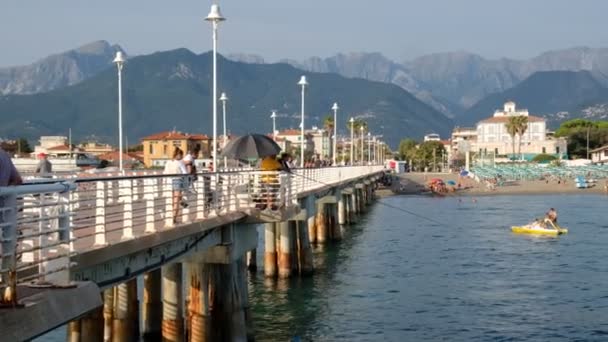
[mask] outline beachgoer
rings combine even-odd
[[[39,153],[38,156],[39,162],[36,168],[35,173],[36,174],[46,178],[50,178],[51,177],[52,169],[52,165],[50,161],[48,161],[47,155],[44,153]]]
[[[173,224],[177,223],[177,218],[179,214],[180,205],[186,208],[188,203],[182,202],[182,193],[185,188],[187,181],[184,176],[180,176],[172,179],[173,201]],[[186,168],[182,159],[183,157],[183,151],[179,148],[176,147],[174,151],[172,160],[167,161],[163,173],[165,174],[172,175],[187,174]]]
[[[186,155],[183,159],[184,164],[186,168],[187,172],[190,176],[191,181],[196,181],[197,179],[197,175],[196,177],[197,170],[195,162],[198,157],[200,151],[200,147],[196,146],[188,153]]]
[[[554,208],[550,208],[548,212],[546,213],[544,222],[549,223],[554,227],[557,225],[557,212]]]

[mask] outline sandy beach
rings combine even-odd
[[[537,180],[529,181],[516,181],[508,182],[502,186],[497,186],[493,189],[489,189],[485,184],[477,182],[469,178],[463,178],[461,181],[464,188],[447,194],[451,196],[456,195],[473,195],[477,196],[490,195],[539,194],[583,194],[587,193],[598,194],[606,194],[604,187],[606,183],[607,179],[598,179],[594,186],[586,189],[577,189],[573,180],[567,180],[564,182]],[[418,194],[429,189],[425,186],[432,178],[439,178],[446,182],[450,180],[458,182],[458,175],[450,173],[407,173],[397,175],[399,181],[392,185],[394,190],[396,185],[401,191],[398,193],[409,194]],[[388,189],[383,189],[379,195],[388,195],[387,191],[394,192]]]

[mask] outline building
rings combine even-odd
[[[40,153],[50,154],[50,149],[55,149],[53,150],[62,152],[62,147],[65,147],[68,151],[69,154],[69,147],[67,147],[68,143],[68,138],[64,136],[41,136],[39,140],[40,144],[34,147],[34,154],[36,155]]]
[[[112,152],[113,150],[112,146],[108,144],[102,144],[95,142],[87,142],[77,145],[77,146],[80,150],[86,153],[93,155],[98,156]]]
[[[600,164],[608,163],[608,145],[604,145],[604,146],[598,148],[590,151],[591,157],[592,162],[595,163],[602,163]]]
[[[546,127],[546,119],[539,117],[530,115],[527,109],[517,109],[514,102],[510,101],[504,104],[503,110],[496,110],[493,116],[477,123],[475,143],[470,142],[470,151],[499,156],[511,156],[513,153],[513,142],[515,142],[515,153],[521,152],[525,160],[530,160],[538,154],[550,154],[561,158],[567,156],[567,141],[563,138],[555,138],[550,135]],[[528,121],[527,129],[521,138],[521,143],[519,136],[511,137],[507,131],[506,125],[510,117],[523,116],[527,117]]]
[[[172,157],[175,147],[179,147],[184,153],[197,147],[201,150],[198,158],[209,158],[210,155],[211,139],[205,135],[184,133],[176,131],[169,131],[155,134],[142,138],[143,152],[143,162],[146,167],[162,167]]]
[[[331,155],[330,146],[331,148],[330,141],[330,136],[326,130],[313,126],[311,130],[306,130],[305,133],[310,136],[312,141],[314,154],[315,154],[321,157],[321,159],[329,159]]]
[[[277,141],[281,139],[289,141],[292,148],[292,152],[299,151],[302,144],[301,141],[301,131],[294,129],[286,129],[288,130],[279,131],[276,135],[276,139]],[[305,152],[313,153],[314,149],[314,143],[312,137],[309,133],[305,132]],[[299,155],[294,155],[294,158],[299,158]]]
[[[143,164],[143,156],[137,153],[133,153],[129,152],[130,153],[123,153],[122,158],[123,156],[123,167],[126,169],[131,169],[139,167]],[[117,166],[119,163],[120,156],[118,151],[113,151],[98,155],[99,160],[107,160],[112,165]]]
[[[433,133],[425,135],[423,140],[424,142],[431,141],[441,141],[440,135],[435,133]]]

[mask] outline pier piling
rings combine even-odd
[[[278,274],[280,278],[289,278],[292,273],[292,241],[293,239],[292,230],[288,221],[277,223],[279,227],[280,233],[280,240],[278,260]]]
[[[161,293],[161,270],[158,269],[153,271],[149,272],[144,275],[144,280],[143,303],[142,309],[143,337],[152,340],[157,340],[161,337],[162,316]]]
[[[112,288],[106,289],[103,293],[104,298],[103,311],[104,326],[103,335],[103,342],[111,342],[112,340],[113,311],[114,309],[114,297],[115,289],[113,286]]]
[[[161,327],[162,341],[167,342],[179,342],[184,341],[182,305],[182,263],[174,263],[162,267],[162,323]]]
[[[103,341],[104,337],[104,324],[103,307],[99,307],[98,309],[92,311],[85,316],[81,320],[80,326],[81,332],[80,331],[81,341],[86,342],[99,342]]]
[[[328,233],[326,207],[325,203],[320,203],[317,205],[316,224],[316,242],[322,244],[327,243]]]
[[[128,342],[137,340],[139,334],[138,323],[137,283],[136,279],[132,279],[124,283],[118,285],[115,292],[113,316],[112,337],[112,341],[117,342]]]
[[[275,223],[265,223],[265,240],[264,263],[264,270],[265,276],[270,277],[275,277],[277,274],[277,252]]]

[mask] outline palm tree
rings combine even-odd
[[[334,122],[333,116],[331,116],[329,115],[325,117],[323,123],[324,129],[331,135],[333,134]]]
[[[517,116],[517,133],[519,136],[519,140],[518,153],[521,160],[522,156],[521,151],[521,147],[522,137],[525,133],[528,127],[528,117],[526,116]]]
[[[515,137],[518,133],[518,117],[514,116],[511,116],[505,124],[507,133],[510,135],[512,142],[512,152],[513,160],[514,162],[515,150]]]

